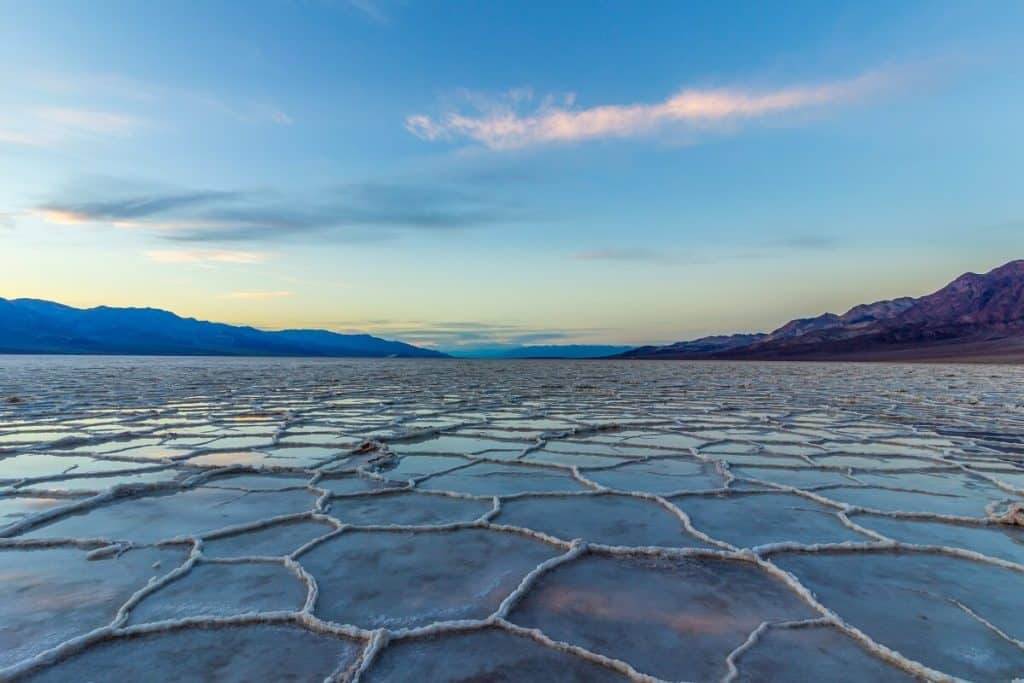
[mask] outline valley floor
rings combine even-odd
[[[196,680],[529,681],[1008,680],[1024,675],[1024,367],[984,365],[393,360],[11,357],[0,361],[0,680]]]

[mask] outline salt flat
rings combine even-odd
[[[494,680],[1014,680],[1024,671],[1024,368],[1000,366],[512,361],[1,357],[0,379],[0,680]]]

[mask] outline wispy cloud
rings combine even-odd
[[[160,98],[160,87],[151,82],[133,78],[119,73],[101,72],[71,71],[64,69],[57,71],[42,69],[24,69],[16,82],[22,89],[40,92],[65,98],[83,95],[94,97],[99,96],[106,100],[114,99],[141,102],[153,102]]]
[[[844,243],[836,237],[824,234],[799,234],[775,238],[755,243],[749,247],[731,248],[727,245],[719,244],[710,249],[689,253],[685,253],[664,249],[656,249],[633,247],[620,247],[598,248],[580,251],[573,254],[574,258],[582,261],[632,263],[648,265],[707,265],[725,260],[770,258],[788,252],[811,251],[826,251],[838,248]]]
[[[357,183],[334,187],[310,197],[287,196],[279,193],[207,190],[161,191],[123,195],[109,188],[81,190],[37,207],[36,214],[49,222],[74,224],[93,223],[150,231],[165,239],[190,242],[274,241],[297,235],[316,234],[342,241],[363,241],[389,238],[403,230],[447,230],[508,223],[520,217],[523,213],[517,205],[492,198],[485,194],[451,187],[394,183]]]
[[[576,106],[573,94],[558,99],[546,97],[532,111],[522,112],[534,99],[528,88],[515,90],[496,100],[473,94],[463,94],[471,113],[460,110],[450,111],[436,117],[418,113],[406,118],[406,128],[416,136],[428,141],[467,139],[495,150],[507,150],[554,143],[564,143],[609,138],[627,138],[650,134],[673,124],[697,127],[725,123],[735,124],[742,121],[856,100],[874,92],[889,80],[883,73],[871,72],[852,79],[814,85],[796,86],[760,91],[724,88],[712,89],[684,89],[659,102],[603,105],[586,108]]]
[[[98,198],[88,197],[50,203],[40,206],[39,210],[43,217],[51,221],[60,223],[107,222],[113,224],[180,212],[235,199],[242,196],[236,193],[206,190],[202,191],[172,192],[156,192],[119,198]]]
[[[348,0],[348,4],[360,12],[373,21],[380,24],[386,24],[390,22],[390,18],[387,12],[382,7],[380,0]]]
[[[801,250],[824,251],[833,249],[841,245],[841,240],[834,236],[821,234],[805,234],[787,237],[767,242],[763,246],[773,248]]]
[[[288,291],[235,291],[222,295],[222,298],[246,300],[261,300],[283,298],[292,296],[292,292]]]
[[[294,121],[291,116],[280,110],[275,110],[270,113],[269,117],[272,122],[281,125],[292,125]]]
[[[578,252],[574,255],[576,259],[586,261],[606,261],[629,262],[666,265],[697,262],[694,258],[661,250],[656,250],[640,248],[605,248],[599,249],[586,250]]]
[[[70,108],[44,108],[36,111],[36,116],[42,120],[71,131],[103,135],[121,135],[133,132],[142,126],[143,122],[139,118],[130,115],[105,111],[100,111]]]
[[[448,350],[463,348],[530,345],[554,343],[592,343],[595,336],[606,335],[610,328],[576,328],[557,330],[537,328],[518,324],[463,321],[420,321],[364,320],[353,322],[334,323],[331,327],[343,332],[370,331],[375,334],[391,338],[398,338],[411,343]]]
[[[168,90],[164,92],[162,99],[170,103],[174,103],[192,110],[197,110],[205,113],[223,116],[243,124],[287,126],[293,125],[294,119],[279,106],[271,102],[241,98],[235,99],[226,99],[221,96],[185,90]]]
[[[264,263],[268,259],[267,254],[260,252],[229,250],[150,250],[145,252],[145,256],[150,260],[158,263],[181,264],[210,264],[219,263],[251,265]]]
[[[807,252],[824,252],[831,251],[848,246],[847,242],[833,235],[821,234],[798,234],[775,238],[753,243],[747,248],[739,250],[733,257],[740,259],[769,259],[781,257],[794,253]]]
[[[8,103],[0,113],[0,144],[23,146],[55,146],[84,139],[125,137],[143,131],[160,130],[175,126],[175,115],[183,111],[210,117],[224,117],[243,124],[289,126],[294,123],[293,117],[275,100],[265,95],[231,94],[168,85],[118,74],[81,72],[55,72],[27,69],[14,74],[5,83]],[[102,108],[97,108],[96,102],[103,102]]]
[[[0,128],[0,144],[4,144],[22,146],[41,146],[47,143],[47,139],[37,133],[35,134],[21,130],[5,129]]]
[[[19,111],[8,110],[0,115],[0,143],[4,143],[22,146],[51,146],[72,138],[121,137],[133,134],[146,126],[147,121],[139,117],[124,113],[66,107],[44,107]]]

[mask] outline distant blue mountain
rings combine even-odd
[[[561,358],[565,359],[580,358],[594,358],[605,357],[626,352],[634,348],[629,346],[609,345],[568,345],[545,345],[477,347],[450,351],[451,355],[459,357],[470,358],[510,359],[519,358]]]
[[[390,341],[364,334],[342,334],[321,330],[296,330],[270,331],[185,318],[160,309],[101,307],[81,309],[43,300],[0,298],[0,353],[183,355],[372,357],[438,358],[446,354],[395,341]]]

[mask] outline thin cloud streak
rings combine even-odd
[[[292,291],[236,291],[222,295],[222,298],[240,300],[263,300],[280,298],[284,298],[292,296]]]
[[[40,135],[12,130],[0,129],[0,144],[15,145],[29,147],[37,147],[46,145],[48,141]]]
[[[310,196],[289,196],[274,192],[228,192],[216,190],[156,191],[126,195],[104,188],[79,191],[37,207],[35,215],[51,223],[66,224],[105,224],[120,228],[144,230],[169,241],[203,243],[216,242],[273,241],[295,236],[317,234],[339,241],[356,242],[376,241],[397,236],[396,230],[445,231],[511,223],[521,219],[526,214],[518,205],[477,192],[430,184],[374,183],[355,183],[327,189]]]
[[[812,235],[799,235],[768,242],[764,246],[776,248],[823,251],[834,249],[841,245],[841,240],[831,235]]]
[[[422,114],[407,116],[406,129],[414,135],[427,141],[467,139],[494,150],[510,150],[555,143],[566,143],[611,138],[629,138],[650,134],[670,124],[683,124],[697,127],[723,123],[732,123],[816,107],[853,101],[876,91],[890,79],[878,72],[870,72],[852,79],[811,86],[799,86],[759,92],[736,89],[685,89],[660,102],[650,104],[606,105],[587,108],[574,108],[574,96],[566,97],[560,105],[547,97],[533,113],[521,114],[516,109],[521,103],[533,99],[528,90],[515,90],[498,102],[489,102],[479,96],[468,95],[469,103],[478,111],[474,116],[456,110],[437,118]]]
[[[575,254],[576,260],[589,261],[607,261],[630,262],[666,265],[684,263],[694,263],[698,260],[680,255],[662,251],[636,248],[607,248],[582,251]]]
[[[259,97],[241,96],[229,99],[219,93],[163,85],[112,74],[52,72],[27,69],[14,74],[5,83],[7,100],[0,114],[0,146],[51,148],[80,143],[115,140],[176,127],[174,118],[185,112],[206,117],[225,117],[244,124],[258,125],[291,126],[296,122],[275,100]],[[80,107],[77,101],[91,103]]]
[[[241,196],[237,193],[210,191],[197,191],[174,193],[154,193],[118,199],[88,199],[80,201],[56,202],[41,206],[39,210],[45,219],[60,223],[107,222],[115,224],[191,208],[220,201],[235,199]]]
[[[223,263],[248,265],[265,263],[268,258],[266,254],[259,252],[228,250],[150,250],[145,252],[145,256],[150,260],[158,263],[179,264],[202,264]]]
[[[77,96],[97,97],[115,107],[119,104],[134,111],[142,108],[158,119],[163,119],[169,110],[185,109],[196,113],[224,115],[241,123],[292,125],[293,119],[275,100],[254,96],[241,95],[227,98],[223,93],[185,87],[167,85],[159,82],[134,78],[115,73],[28,71],[12,83],[36,98],[58,96],[62,98]],[[113,116],[142,123],[141,119],[112,112]],[[82,119],[82,114],[76,114],[72,118]],[[57,108],[57,118],[62,116]],[[46,109],[37,111],[45,114]],[[103,114],[107,112],[91,112]]]
[[[836,249],[843,245],[842,241],[833,236],[821,234],[804,234],[779,238],[754,245],[754,249],[723,253],[723,251],[693,254],[688,254],[654,249],[627,247],[598,248],[576,252],[573,257],[580,261],[633,263],[653,265],[707,265],[724,260],[769,258],[782,252],[803,251],[828,251]]]
[[[348,0],[348,5],[357,10],[373,21],[379,24],[388,24],[390,21],[390,17],[383,9],[377,0]]]
[[[149,125],[147,121],[136,116],[117,112],[63,107],[45,107],[18,111],[6,111],[0,121],[0,144],[7,144],[31,147],[47,147],[72,139],[125,137],[135,133]]]
[[[365,321],[338,323],[332,326],[339,331],[348,332],[367,330],[376,335],[400,339],[414,344],[452,350],[464,347],[516,346],[555,343],[592,343],[593,339],[609,332],[612,328],[576,328],[556,330],[537,328],[515,324],[462,321],[411,321],[365,320]]]
[[[111,112],[66,108],[44,108],[36,112],[36,116],[43,120],[72,131],[103,135],[119,135],[132,132],[143,125],[141,120],[133,116]]]

